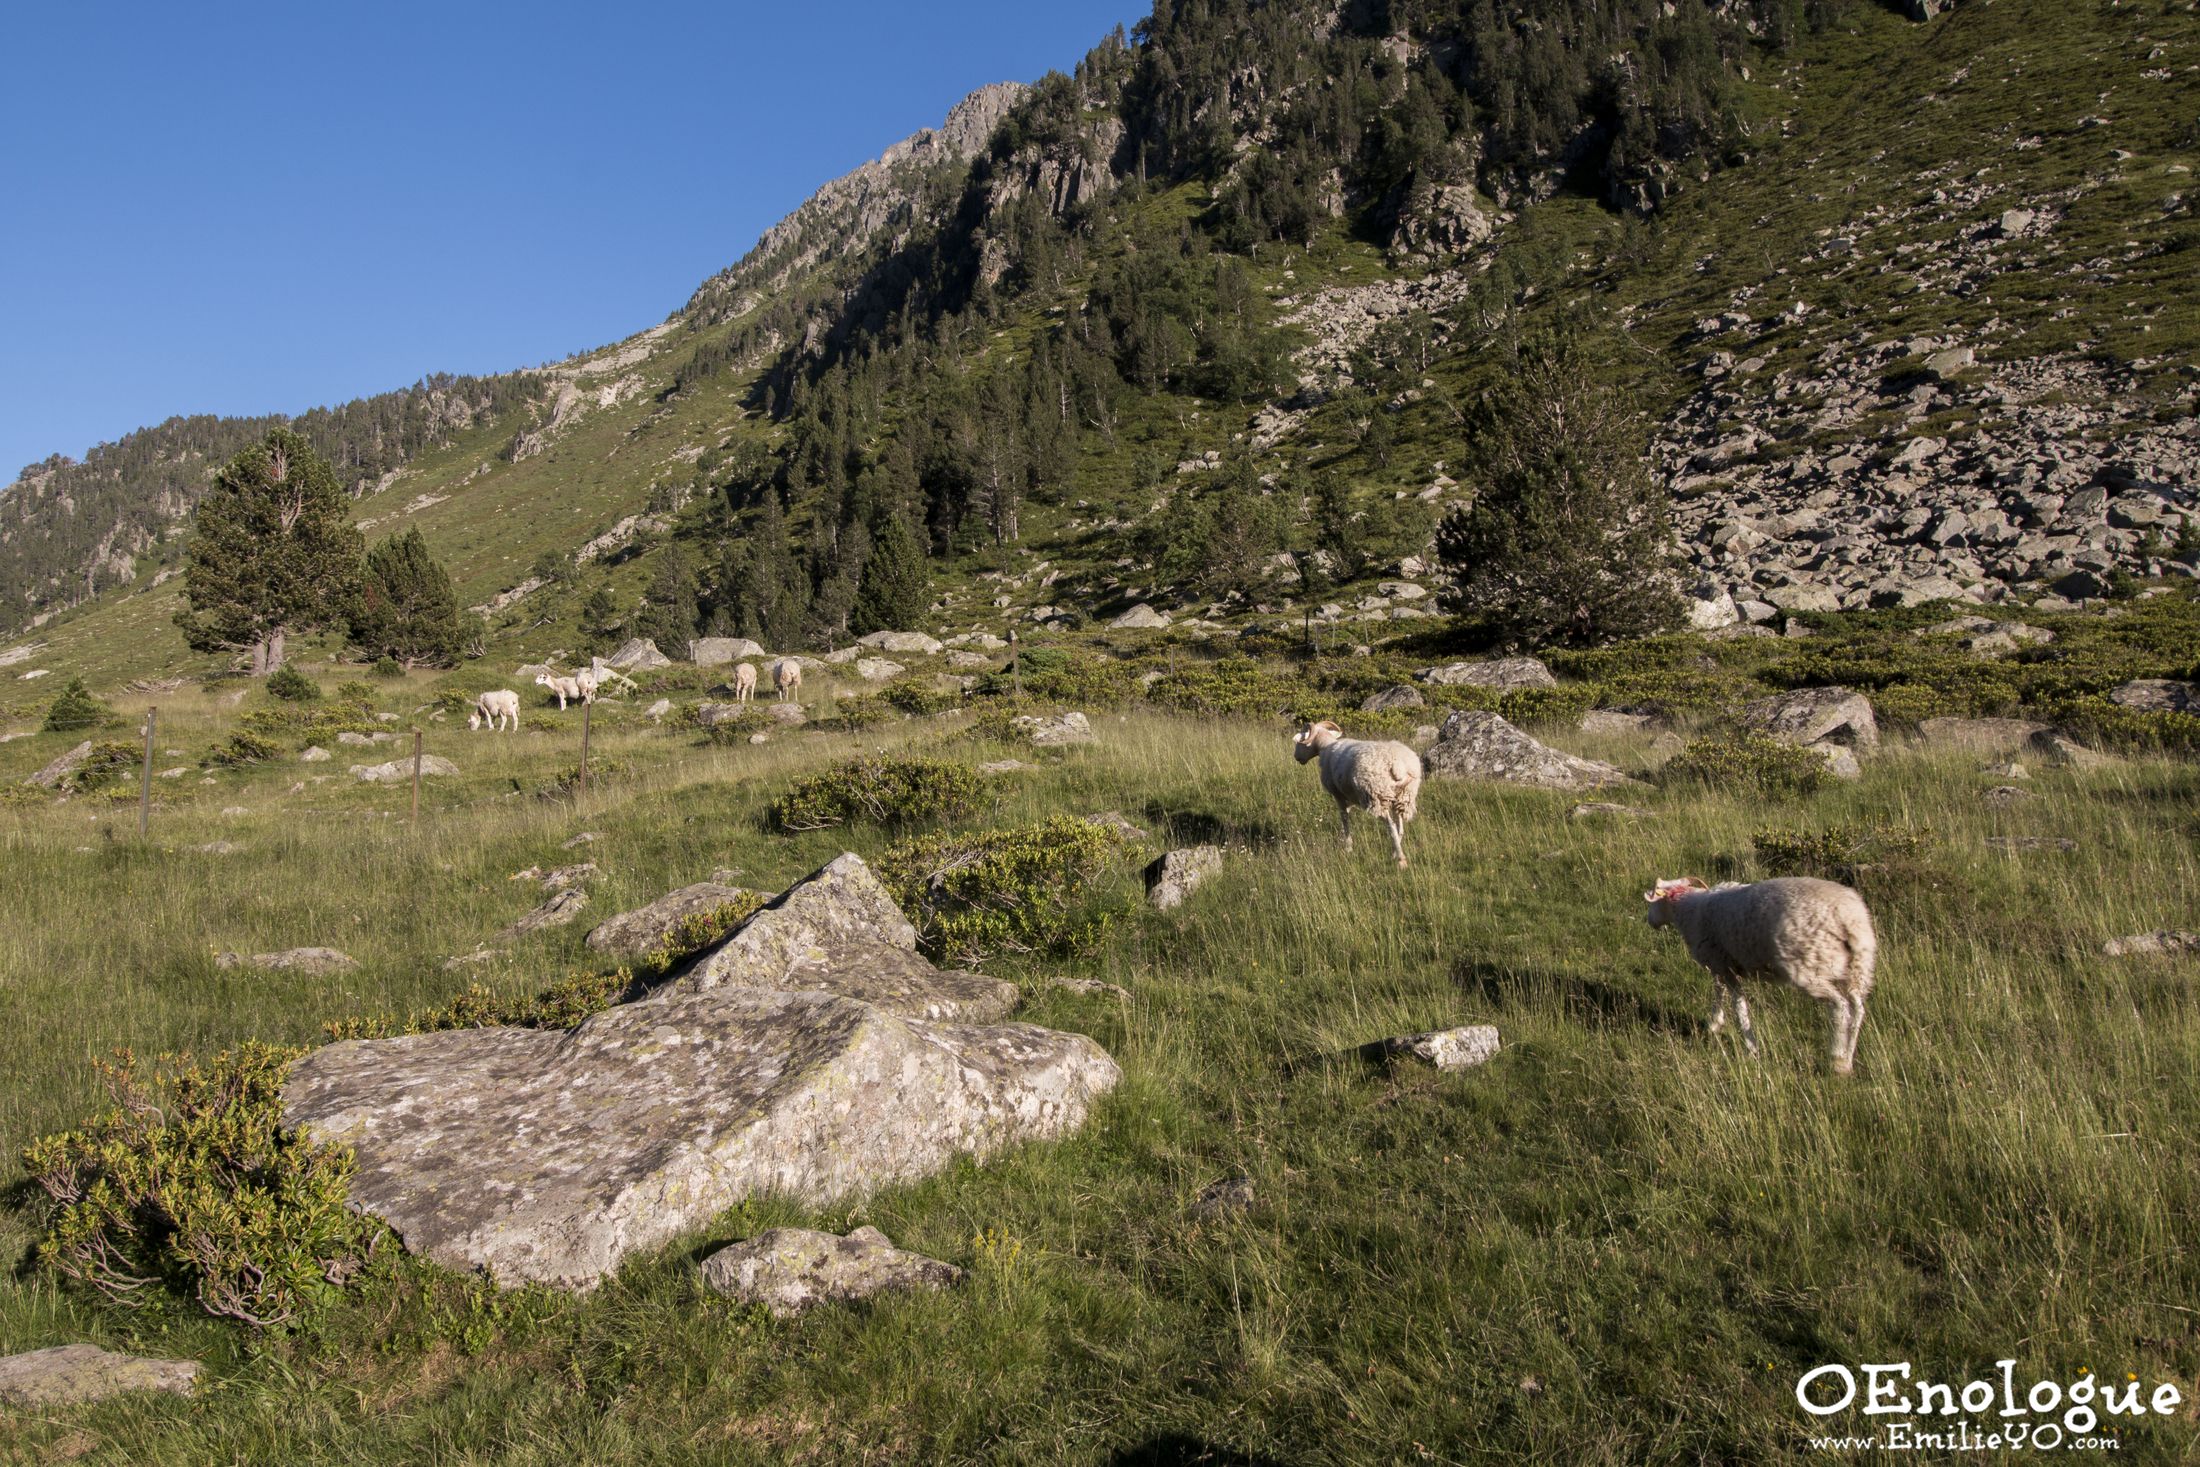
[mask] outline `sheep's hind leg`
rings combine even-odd
[[[1350,851],[1352,847],[1352,831],[1350,821],[1350,806],[1342,801],[1338,801],[1338,807],[1343,847],[1346,851]]]
[[[1834,1058],[1834,1073],[1845,1075],[1852,1073],[1856,1047],[1865,1018],[1866,999],[1864,995],[1845,995],[1846,1026],[1837,1035],[1837,1046]]]
[[[1707,1026],[1707,1033],[1713,1036],[1723,1032],[1731,1016],[1731,999],[1729,986],[1725,978],[1714,975],[1714,1009]]]
[[[1385,816],[1385,822],[1388,828],[1393,844],[1396,863],[1401,869],[1409,865],[1402,844],[1403,822],[1402,818],[1394,813]]]

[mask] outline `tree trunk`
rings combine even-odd
[[[285,658],[285,633],[279,629],[270,634],[267,640],[263,671],[270,675],[282,668]]]

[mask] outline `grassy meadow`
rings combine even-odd
[[[165,1463],[1808,1461],[1818,1425],[1793,1400],[1796,1377],[1822,1363],[1908,1360],[1938,1379],[1968,1380],[2010,1355],[2036,1377],[2131,1373],[2200,1396],[2200,1263],[2185,1244],[2200,1200],[2200,1003],[2190,959],[2103,957],[2107,938],[2192,921],[2199,892],[2200,769],[2140,755],[2085,773],[2036,767],[2018,806],[1990,806],[1979,760],[1891,742],[1858,783],[1790,799],[1654,784],[1612,796],[1650,812],[1640,819],[1568,819],[1573,795],[1448,782],[1428,786],[1401,873],[1370,823],[1346,854],[1313,771],[1291,764],[1285,723],[1094,709],[1095,744],[1038,754],[972,735],[968,713],[716,748],[613,703],[595,725],[595,757],[616,767],[584,796],[537,789],[577,758],[578,716],[530,706],[516,737],[430,723],[426,746],[463,770],[430,785],[415,829],[404,790],[343,778],[358,749],[158,781],[151,840],[136,839],[134,805],[93,796],[0,809],[0,1024],[12,1038],[0,1092],[0,1147],[15,1187],[1,1219],[0,1354],[78,1339],[207,1361],[202,1391],[11,1416],[0,1460]],[[758,1199],[578,1299],[412,1270],[293,1332],[250,1334],[179,1307],[127,1314],[60,1287],[27,1260],[37,1226],[15,1153],[99,1104],[92,1061],[114,1048],[205,1053],[246,1038],[312,1044],[328,1020],[429,1007],[478,982],[516,996],[599,965],[580,942],[592,921],[724,868],[776,890],[847,848],[875,858],[892,836],[863,826],[790,837],[766,830],[763,809],[796,776],[873,747],[1035,766],[989,779],[984,826],[1117,809],[1150,833],[1145,853],[1201,839],[1231,848],[1225,871],[1175,913],[1144,910],[1128,855],[1101,896],[1127,912],[1097,952],[996,965],[1026,993],[1019,1019],[1093,1034],[1125,1071],[1083,1132],[830,1210]],[[1881,927],[1882,973],[1852,1081],[1826,1073],[1824,1014],[1797,993],[1757,991],[1764,1059],[1704,1031],[1711,986],[1672,936],[1647,929],[1640,893],[1658,875],[1750,878],[1755,834],[1874,822],[1923,839],[1858,878]],[[768,1226],[864,1224],[971,1271],[963,1288],[777,1321],[702,1290],[693,1259]],[[519,941],[494,965],[442,970],[541,899],[515,870],[596,861],[582,921]],[[1339,1053],[1388,1034],[1493,1022],[1504,1052],[1466,1073],[1377,1068]],[[265,697],[191,691],[163,701],[161,744],[197,755]],[[332,979],[217,968],[215,952],[339,946],[362,966]],[[2190,1414],[2119,1426],[2126,1461],[2192,1457]],[[1662,755],[1648,737],[1592,739],[1549,724],[1551,741],[1647,773]],[[44,734],[0,746],[11,784],[74,737]],[[1203,1189],[1242,1175],[1254,1191],[1244,1211],[1201,1209]],[[1130,997],[1054,988],[1053,976],[1104,978]],[[2076,848],[1995,849],[1999,836],[2068,837]],[[424,684],[378,695],[409,718]]]

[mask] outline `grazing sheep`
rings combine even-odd
[[[1404,826],[1415,816],[1423,771],[1419,756],[1409,746],[1393,741],[1364,741],[1345,738],[1337,724],[1326,720],[1311,724],[1294,738],[1294,758],[1301,764],[1318,759],[1321,783],[1338,805],[1345,849],[1350,850],[1352,838],[1349,814],[1355,806],[1382,820],[1390,832],[1397,864],[1402,868],[1408,865],[1402,842]]]
[[[1676,927],[1692,955],[1714,978],[1716,1006],[1709,1027],[1714,1034],[1723,1028],[1731,1005],[1748,1053],[1759,1053],[1749,1008],[1738,981],[1745,976],[1775,976],[1828,1005],[1833,1018],[1831,1054],[1835,1074],[1850,1074],[1872,984],[1877,944],[1870,914],[1860,894],[1843,885],[1814,878],[1783,878],[1711,889],[1696,877],[1661,881],[1645,895],[1651,927]]]
[[[583,697],[583,687],[576,677],[544,673],[537,676],[535,680],[537,684],[549,689],[556,695],[560,711],[565,710],[569,701],[580,701]],[[592,697],[593,687],[592,683],[588,691]]]
[[[737,703],[748,704],[754,693],[757,682],[757,668],[752,664],[743,661],[734,667],[732,677],[732,684]]]
[[[520,698],[518,693],[510,690],[482,692],[468,718],[469,729],[478,731],[485,724],[493,731],[516,731],[519,725]]]
[[[774,686],[781,701],[789,701],[802,686],[802,665],[793,657],[783,657],[774,663],[772,669]]]
[[[571,677],[578,689],[580,700],[585,704],[592,704],[604,680],[599,672],[592,668],[579,670]]]

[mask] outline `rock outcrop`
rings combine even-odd
[[[766,655],[760,644],[745,638],[704,638],[692,640],[689,645],[689,659],[699,667],[726,665],[744,658],[761,658]]]
[[[1431,778],[1462,778],[1495,781],[1559,790],[1583,790],[1638,783],[1612,765],[1563,753],[1541,744],[1495,713],[1484,711],[1454,711],[1441,724],[1437,740],[1422,756],[1425,774]]]
[[[378,765],[351,765],[348,771],[355,778],[368,783],[408,783],[414,775],[415,762],[411,755]],[[437,755],[423,754],[417,763],[422,778],[456,776],[460,771],[452,761]]]
[[[968,1023],[996,1020],[1013,1010],[1020,996],[1015,984],[973,973],[937,969],[916,952],[916,931],[860,857],[850,852],[788,889],[715,947],[691,963],[664,991],[667,999],[727,987],[788,991],[821,991],[866,1002],[907,1017]]]
[[[1476,686],[1508,692],[1532,688],[1557,687],[1557,680],[1541,660],[1531,657],[1512,657],[1499,659],[1457,662],[1443,666],[1424,669],[1417,675],[1426,683],[1445,686]]]
[[[819,1206],[937,1171],[954,1159],[1073,1130],[1121,1072],[1091,1039],[1023,1025],[980,1027],[922,1022],[831,993],[724,988],[615,1006],[568,1032],[487,1027],[329,1045],[296,1061],[284,1086],[287,1123],[355,1151],[352,1204],[392,1225],[408,1248],[450,1268],[486,1270],[499,1283],[591,1289],[633,1252],[662,1244],[748,1197],[777,1193]]]
[[[692,884],[668,893],[642,907],[614,915],[591,929],[585,940],[588,948],[614,958],[638,959],[654,951],[682,922],[746,900],[751,895],[745,889],[712,881]]]

